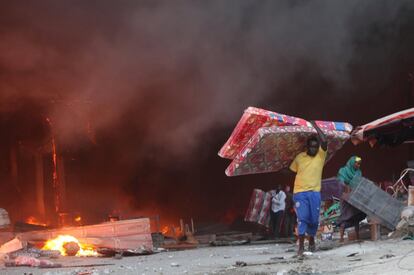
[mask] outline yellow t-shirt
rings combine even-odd
[[[321,185],[322,173],[327,153],[320,147],[317,154],[313,157],[310,156],[305,152],[298,154],[291,164],[289,169],[296,173],[294,185],[294,193],[309,191],[321,191]]]

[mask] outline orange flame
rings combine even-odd
[[[168,226],[169,225],[165,226],[161,229],[161,232],[163,235],[175,238],[179,237],[183,235],[183,232],[182,232],[180,227],[175,227],[174,225]]]
[[[33,216],[28,217],[25,221],[27,224],[38,225],[42,226],[46,226],[48,225],[40,221],[36,218]]]
[[[80,248],[76,255],[77,256],[98,256],[98,253],[94,250],[92,246],[80,243],[75,237],[68,235],[59,235],[57,238],[47,241],[45,245],[42,248],[42,250],[59,250],[61,254],[61,255],[65,256],[67,255],[66,251],[64,247],[65,244],[70,242],[74,242],[78,244]]]
[[[167,234],[170,229],[169,226],[164,226],[162,230],[161,229],[162,234]]]

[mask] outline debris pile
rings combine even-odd
[[[406,206],[401,212],[401,219],[398,224],[397,223],[396,229],[390,236],[394,238],[403,238],[401,237],[408,238],[413,238],[414,236],[414,206]]]
[[[154,251],[151,234],[149,218],[142,218],[136,219],[109,222],[93,225],[24,232],[15,234],[14,238],[4,243],[0,247],[0,258],[6,267],[25,266],[44,268],[53,268],[62,267],[62,265],[51,261],[62,256],[91,256],[110,257],[118,255],[123,256],[152,254]]]

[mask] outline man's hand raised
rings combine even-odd
[[[317,132],[318,134],[318,139],[320,143],[320,145],[325,152],[327,149],[327,145],[328,145],[326,136],[316,123],[315,121],[310,121],[310,122]]]

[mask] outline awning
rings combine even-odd
[[[395,146],[405,142],[414,142],[414,107],[409,109],[392,114],[355,128],[351,135],[352,142],[356,145],[368,141],[372,147],[374,144]]]

